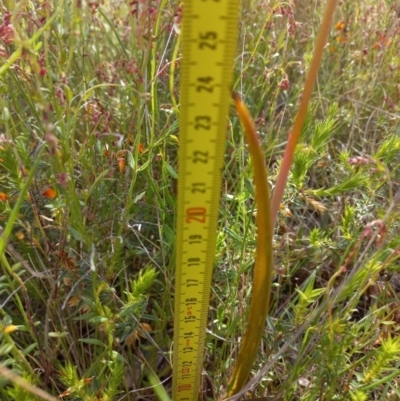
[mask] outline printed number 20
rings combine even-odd
[[[200,207],[194,207],[186,209],[186,223],[190,223],[195,222],[205,223],[206,221],[206,208]]]

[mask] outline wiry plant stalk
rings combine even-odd
[[[271,208],[272,227],[274,227],[280,205],[286,185],[289,172],[294,156],[296,146],[299,139],[304,122],[306,117],[308,106],[317,77],[318,72],[321,62],[323,52],[331,28],[332,20],[338,0],[328,0],[327,6],[323,18],[315,45],[314,54],[306,79],[298,112],[292,130],[289,134],[288,142],[285,151],[272,199]]]

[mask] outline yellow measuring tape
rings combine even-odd
[[[211,281],[215,252],[216,231],[221,189],[221,177],[226,140],[228,107],[230,103],[233,60],[236,49],[238,25],[239,0],[190,0],[184,3],[182,26],[182,45],[183,61],[181,73],[179,167],[175,293],[173,368],[173,401],[198,401]]]

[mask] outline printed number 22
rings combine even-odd
[[[212,49],[210,50],[215,50],[217,46],[216,41],[218,37],[217,33],[212,31],[208,31],[208,32],[200,34],[199,36],[200,42],[199,40],[199,45],[200,49],[207,48]]]

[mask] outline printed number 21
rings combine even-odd
[[[196,163],[201,162],[199,163],[204,163],[204,164],[208,163],[208,153],[206,150],[205,152],[201,151],[194,151],[193,154],[193,162]]]

